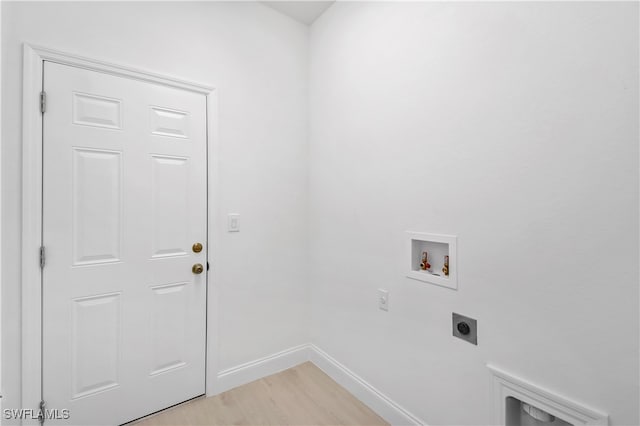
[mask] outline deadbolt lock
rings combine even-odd
[[[194,243],[192,247],[193,252],[198,253],[200,253],[202,251],[203,247],[204,246],[200,243]]]
[[[192,268],[192,272],[195,274],[201,274],[204,270],[204,268],[202,264],[198,263],[196,264],[194,264]]]

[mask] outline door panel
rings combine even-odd
[[[73,93],[73,123],[76,124],[117,129],[121,128],[122,115],[121,104],[121,100],[81,93]]]
[[[153,242],[152,257],[154,258],[186,255],[189,246],[188,223],[189,168],[189,160],[183,157],[152,155],[152,192],[153,228],[152,232]]]
[[[73,222],[72,237],[74,266],[119,261],[122,241],[122,157],[120,152],[112,151],[73,148],[73,156],[72,199],[73,207],[72,218]]]
[[[47,251],[47,263],[43,271],[43,396],[49,408],[69,408],[71,424],[120,424],[205,393],[205,356],[206,272],[196,276],[191,270],[193,263],[206,263],[206,98],[201,94],[59,64],[44,62],[44,82],[48,106],[43,118],[43,243]],[[199,241],[205,248],[201,253],[193,253],[190,246]]]
[[[180,138],[188,138],[189,122],[188,117],[189,119],[188,113],[181,111],[171,110],[159,107],[150,107],[151,117],[152,134],[163,136],[168,136]]]
[[[121,345],[121,293],[115,293],[76,299],[73,302],[72,313],[72,382],[73,386],[72,399],[83,397],[119,386],[119,376]]]
[[[152,335],[154,359],[150,374],[154,375],[166,372],[186,365],[184,350],[185,346],[185,337],[187,330],[188,302],[187,298],[188,288],[188,283],[178,283],[156,286],[152,287],[153,295],[153,310],[151,331]]]

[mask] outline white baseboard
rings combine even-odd
[[[385,420],[393,425],[427,425],[424,421],[411,413],[336,360],[315,345],[310,345],[310,360],[335,381],[346,389]]]
[[[367,406],[392,425],[427,425],[424,421],[408,411],[322,350],[313,344],[303,344],[262,358],[221,371],[217,376],[216,393],[220,393],[293,367],[308,361],[313,363]]]
[[[298,365],[309,360],[309,344],[303,344],[262,358],[239,365],[219,372],[217,376],[217,383],[215,387],[216,393],[220,393],[279,372]]]

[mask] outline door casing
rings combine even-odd
[[[25,43],[23,50],[23,112],[22,229],[22,302],[21,306],[22,322],[21,408],[38,410],[42,396],[42,270],[40,266],[40,247],[42,243],[42,174],[43,160],[42,145],[43,141],[42,116],[40,108],[40,95],[43,85],[43,61],[48,61],[105,73],[121,77],[139,80],[191,91],[206,96],[207,113],[207,231],[208,247],[207,260],[213,272],[213,262],[216,246],[213,242],[213,224],[211,218],[215,209],[215,174],[217,157],[217,90],[212,87],[129,67],[83,57]],[[218,325],[217,310],[218,292],[211,273],[207,274],[206,351],[205,379],[207,397],[218,393],[217,375],[218,371]],[[38,423],[23,420],[23,424]]]

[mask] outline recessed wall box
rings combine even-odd
[[[492,365],[487,365],[493,374],[493,390],[494,418],[492,424],[500,426],[528,426],[532,425],[567,426],[605,426],[609,424],[608,415],[578,402],[557,394],[548,389],[506,372]]]
[[[435,234],[407,231],[408,239],[408,252],[409,270],[407,277],[425,282],[452,289],[457,290],[457,257],[456,248],[457,236]],[[426,252],[428,268],[425,267],[424,257]],[[445,263],[448,258],[448,265],[445,269]]]

